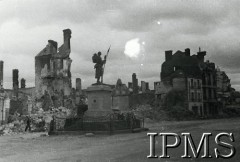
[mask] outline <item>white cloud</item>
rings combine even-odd
[[[138,58],[140,53],[141,47],[141,46],[139,42],[139,38],[134,38],[136,39],[132,39],[126,42],[125,47],[125,52],[124,50],[125,55],[131,58]]]

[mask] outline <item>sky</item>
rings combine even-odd
[[[200,47],[207,52],[206,60],[213,62],[228,74],[231,80],[231,84],[236,90],[240,90],[240,54],[240,23],[239,19],[240,15],[240,1],[228,0],[158,0],[47,0],[0,0],[0,60],[4,60],[4,88],[12,88],[12,69],[19,69],[19,79],[25,78],[27,87],[34,86],[35,78],[34,57],[46,46],[49,39],[57,41],[59,46],[63,43],[63,34],[62,30],[68,28],[72,30],[71,47],[71,52],[70,56],[73,61],[71,67],[73,87],[77,78],[82,78],[83,89],[96,82],[94,75],[94,65],[92,62],[92,55],[100,50],[105,55],[110,45],[111,47],[104,73],[104,82],[110,84],[115,84],[118,78],[121,78],[122,82],[126,84],[130,81],[132,73],[136,73],[139,81],[143,80],[149,82],[151,89],[154,81],[160,81],[161,64],[164,62],[166,50],[173,50],[173,52],[187,48],[191,48],[191,54],[195,54]]]

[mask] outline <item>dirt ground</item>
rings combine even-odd
[[[224,161],[224,159],[216,159],[214,153],[214,148],[220,148],[223,153],[229,152],[229,149],[224,149],[214,143],[215,135],[221,132],[233,133],[235,141],[231,144],[236,148],[236,155],[227,161],[240,161],[240,118],[235,118],[233,119],[219,119],[209,120],[173,122],[145,123],[147,128],[148,126],[149,131],[137,133],[131,133],[111,135],[96,135],[91,137],[87,137],[84,135],[69,135],[47,136],[40,136],[42,133],[31,133],[19,135],[7,136],[0,136],[0,162],[36,162],[40,161],[45,162],[64,162],[68,161],[79,162],[128,162],[135,161],[133,162],[144,161],[188,161]],[[149,152],[149,138],[147,135],[148,132],[153,132],[162,133],[167,132],[178,133],[179,135],[184,132],[190,132],[197,146],[202,134],[203,133],[210,132],[213,134],[210,138],[210,152],[213,157],[212,159],[182,159],[181,157],[184,153],[183,137],[181,145],[177,148],[169,149],[168,154],[172,157],[169,159],[147,159]],[[156,155],[161,155],[161,139],[159,135],[156,139]],[[169,143],[175,143],[170,138]]]

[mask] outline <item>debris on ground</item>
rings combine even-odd
[[[61,117],[65,118],[71,115],[71,110],[68,109],[64,107],[61,107],[57,108],[51,108],[50,110],[46,111],[44,111],[41,109],[34,114],[27,115],[31,118],[31,132],[48,132],[50,128],[50,122],[52,121],[53,117],[54,116]],[[5,135],[7,135],[20,134],[25,132],[26,125],[26,121],[27,117],[26,115],[21,115],[17,113],[13,115],[10,115],[9,118],[8,123],[0,126],[0,136]]]

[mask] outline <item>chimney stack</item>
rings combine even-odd
[[[142,93],[146,93],[146,82],[145,81],[141,81],[141,87]]]
[[[80,92],[82,88],[81,87],[81,79],[80,78],[76,78],[76,91],[79,91]]]
[[[197,58],[202,62],[204,62],[204,58],[206,54],[206,51],[201,51],[197,52]]]
[[[138,94],[138,80],[135,73],[133,73],[132,76],[133,92],[134,94]]]
[[[58,47],[58,43],[56,41],[52,40],[48,40],[49,45],[50,43],[56,50]]]
[[[13,76],[12,80],[13,78],[13,90],[17,90],[19,87],[19,80],[18,82],[19,73],[18,69],[13,69],[13,73],[11,74],[13,74],[12,78]]]
[[[26,86],[26,81],[23,77],[21,80],[21,88],[25,88]]]
[[[1,59],[0,62],[0,87],[4,86],[3,85],[3,67],[4,63]]]
[[[165,61],[170,61],[172,58],[172,50],[168,50],[170,51],[165,51]]]
[[[71,50],[70,44],[71,34],[72,33],[70,29],[65,29],[64,31],[63,29],[64,43],[65,45],[66,43],[67,49]]]
[[[187,48],[185,50],[185,56],[190,56],[190,50],[191,49]]]

